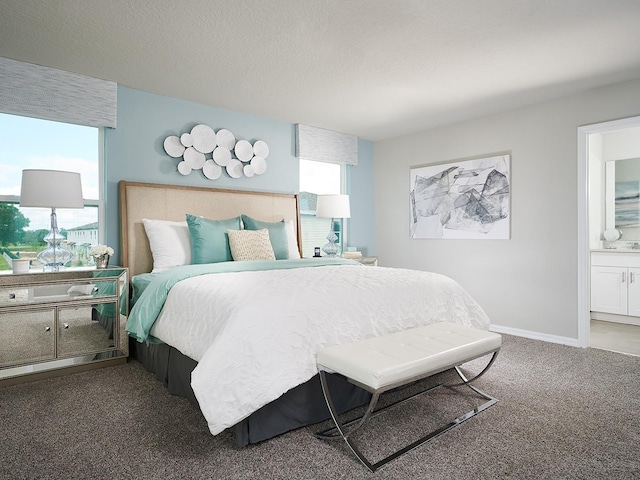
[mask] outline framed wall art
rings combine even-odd
[[[431,165],[410,167],[410,237],[416,239],[510,239],[510,154],[504,154]]]

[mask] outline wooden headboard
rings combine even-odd
[[[128,268],[131,276],[152,271],[153,262],[148,240],[142,222],[143,218],[163,220],[184,221],[187,213],[211,219],[225,219],[245,214],[262,221],[293,220],[300,249],[302,244],[299,226],[299,200],[297,194],[288,194],[233,190],[120,181],[119,186],[121,241],[121,263]]]

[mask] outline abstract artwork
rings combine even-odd
[[[640,226],[640,181],[615,182],[615,228],[632,227],[636,227]]]
[[[494,156],[435,165],[412,167],[410,171],[410,221],[410,237],[417,239],[435,238],[452,239],[510,239],[510,155]]]

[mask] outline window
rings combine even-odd
[[[89,246],[99,243],[99,221],[101,209],[100,184],[100,150],[101,132],[99,128],[83,126],[0,113],[0,165],[2,169],[0,177],[0,248],[2,252],[0,259],[0,269],[11,269],[10,260],[16,256],[32,258],[46,246],[42,240],[50,228],[50,209],[36,208],[23,208],[19,207],[22,170],[32,168],[73,171],[81,173],[85,209],[57,209],[58,225],[67,238],[67,248],[75,254],[68,266],[84,265],[88,260]]]
[[[315,217],[317,196],[324,194],[337,194],[344,193],[344,181],[346,169],[345,165],[300,159],[300,176],[299,183],[301,210],[302,248],[304,257],[312,257],[314,253],[314,247],[321,247],[326,244],[331,225],[331,219]],[[335,220],[333,228],[338,238],[338,243],[342,246],[344,241],[343,234],[343,220]]]

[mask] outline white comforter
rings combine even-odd
[[[413,270],[343,265],[279,270],[202,275],[181,281],[172,288],[161,313],[150,333],[199,362],[192,374],[192,387],[213,435],[235,424],[292,388],[308,380],[317,373],[315,353],[323,347],[444,320],[486,329],[490,323],[483,310],[455,281],[441,275]]]

